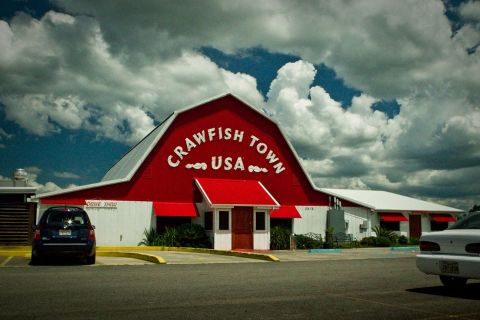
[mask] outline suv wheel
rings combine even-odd
[[[92,265],[95,264],[96,258],[96,254],[95,254],[91,256],[89,256],[86,258],[86,262],[88,265]]]

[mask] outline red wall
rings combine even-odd
[[[260,180],[272,194],[280,204],[303,205],[328,205],[328,196],[313,189],[276,125],[232,96],[226,96],[179,114],[130,182],[58,195],[55,199],[101,199],[179,202],[201,202],[201,196],[194,184],[193,179],[197,177]],[[231,170],[212,170],[212,156],[232,157]],[[173,152],[179,145],[186,153],[187,149],[185,138],[189,138],[196,146],[190,145],[191,148],[175,168],[169,165],[167,159],[171,156],[172,163],[176,164],[180,157]],[[258,143],[264,143],[276,156],[279,160],[271,164],[266,159],[268,151],[261,155],[256,148]],[[206,163],[208,168],[204,170],[186,169],[185,164]],[[205,130],[205,141],[198,145],[192,135]],[[257,173],[247,171],[250,164],[265,168],[269,171]],[[245,170],[233,170],[238,157],[241,159]],[[234,141],[235,129],[243,133],[243,141]],[[281,162],[284,170],[277,174],[274,165]],[[215,128],[215,136],[209,141],[208,128]],[[231,128],[231,140],[226,140],[226,128]],[[258,141],[251,147],[251,135],[258,137]],[[222,127],[223,138],[219,139],[218,128]]]

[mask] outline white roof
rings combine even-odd
[[[115,165],[110,168],[102,179],[101,182],[120,180],[130,180],[133,175],[153,149],[170,124],[172,119],[174,118],[172,114],[162,123],[154,129],[145,137],[124,155]]]
[[[437,213],[461,213],[465,211],[454,208],[438,204],[417,199],[389,192],[385,191],[367,190],[337,189],[322,188],[319,190],[338,198],[346,200],[377,211],[387,212],[390,211],[402,212],[409,211],[417,211]]]
[[[0,194],[31,194],[35,193],[37,188],[33,187],[16,187],[10,186],[12,187],[0,187]]]

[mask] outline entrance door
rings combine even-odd
[[[232,249],[253,249],[253,207],[234,207],[232,210]]]
[[[410,215],[409,218],[409,234],[410,238],[414,238],[419,239],[421,235],[422,231],[421,224],[421,216],[419,215]]]

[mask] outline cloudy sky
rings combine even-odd
[[[262,110],[279,123],[303,160],[303,164],[318,187],[375,189],[386,190],[437,202],[467,210],[480,200],[480,1],[395,0],[323,1],[231,0],[135,1],[12,0],[1,2],[0,11],[0,177],[10,177],[15,168],[22,167],[30,171],[30,181],[44,191],[97,182],[121,156],[173,111],[229,91]]]

